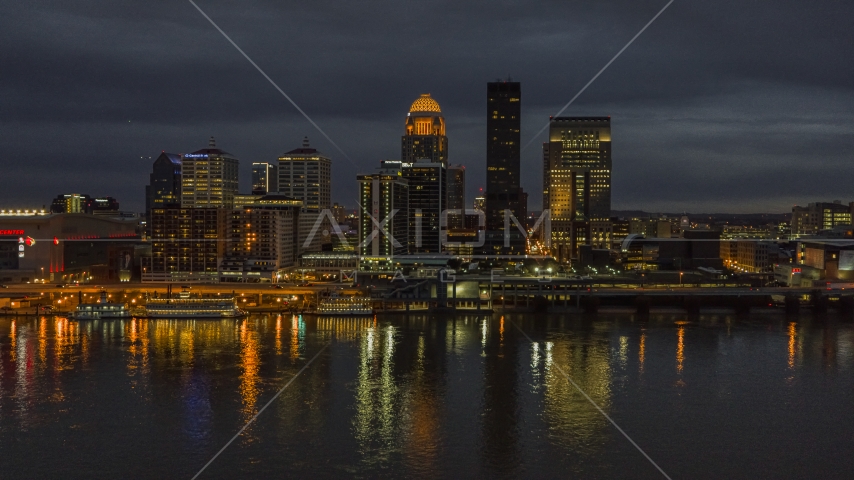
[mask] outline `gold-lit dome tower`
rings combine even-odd
[[[434,112],[441,113],[441,109],[438,103],[428,94],[423,94],[417,99],[413,102],[410,108],[410,114],[416,112]]]
[[[447,164],[447,139],[445,131],[445,124],[440,105],[427,93],[422,95],[413,102],[407,115],[405,125],[405,134],[402,138],[402,161],[407,162],[413,162],[417,159],[424,158]]]

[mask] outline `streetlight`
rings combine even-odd
[[[683,272],[681,272],[679,273],[680,277],[680,286],[682,286],[683,282]]]

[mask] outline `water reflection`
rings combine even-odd
[[[682,374],[684,366],[683,364],[684,360],[684,338],[685,330],[684,326],[680,325],[677,330],[676,360],[676,368],[677,374]]]
[[[243,404],[244,421],[248,421],[257,412],[256,404],[259,393],[258,382],[259,382],[260,358],[260,350],[258,334],[255,323],[245,319],[240,323],[240,335],[239,337],[241,346],[240,361],[240,365],[242,372],[240,376],[241,383],[239,389]]]
[[[796,335],[797,331],[795,322],[790,322],[788,328],[788,339],[789,337],[788,346],[788,369],[794,369],[795,365],[796,343]]]
[[[605,412],[643,427],[654,403],[666,416],[674,404],[692,418],[704,416],[691,408],[714,408],[740,392],[761,386],[768,398],[781,395],[778,384],[800,394],[814,390],[827,394],[822,382],[848,382],[835,371],[853,367],[854,333],[847,323],[759,320],[759,326],[726,317],[702,317],[689,325],[674,317],[653,318],[640,325],[625,317],[592,321],[576,317],[476,316],[407,316],[340,318],[281,315],[220,321],[144,320],[74,322],[65,318],[0,319],[0,427],[21,437],[6,461],[38,466],[35,452],[55,451],[58,461],[71,462],[75,457],[54,445],[81,445],[74,455],[108,457],[123,449],[155,449],[166,465],[184,465],[186,455],[207,459],[324,345],[332,343],[242,438],[224,464],[224,476],[267,477],[278,471],[309,478],[318,464],[352,476],[581,476],[605,478],[620,475],[606,465],[622,463],[632,448],[566,379],[569,375]],[[105,431],[131,432],[121,449],[97,439]],[[658,388],[673,385],[675,352],[675,377],[696,379],[678,389]],[[639,390],[650,396],[634,407]],[[512,323],[518,324],[534,341],[522,336]],[[710,403],[707,396],[718,388],[721,393]],[[820,399],[812,398],[826,409],[836,408]],[[157,470],[160,477],[183,473]],[[712,390],[702,382],[715,377]],[[847,393],[846,384],[832,391]],[[676,389],[680,398],[668,397]]]
[[[645,329],[641,328],[641,334],[639,340],[638,360],[639,368],[639,373],[643,375],[644,369],[646,351],[645,353],[646,345],[646,334]]]

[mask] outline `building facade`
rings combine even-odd
[[[423,94],[413,102],[407,115],[405,125],[405,132],[401,139],[401,160],[405,163],[411,163],[424,158],[447,165],[448,157],[448,141],[445,129],[445,122],[439,104],[428,94]]]
[[[447,229],[461,229],[465,227],[465,211],[466,207],[465,196],[465,166],[461,165],[449,165],[446,172],[447,182],[446,192],[447,194],[446,209],[450,211],[458,211],[455,213],[449,213],[447,217]]]
[[[60,194],[52,201],[50,209],[51,213],[76,213],[108,215],[113,215],[119,213],[119,203],[114,197],[103,197],[93,198],[85,194]]]
[[[420,159],[411,163],[404,163],[402,169],[402,177],[407,180],[409,186],[408,203],[409,230],[408,239],[408,250],[410,254],[439,254],[442,250],[443,227],[442,222],[442,212],[446,209],[447,193],[447,170],[444,164],[427,159]]]
[[[550,119],[549,142],[543,144],[543,208],[550,211],[552,236],[551,249],[554,256],[561,262],[569,262],[578,255],[578,246],[606,240],[610,235],[607,231],[611,210],[611,140],[610,117],[559,117]]]
[[[367,271],[385,271],[394,269],[394,257],[408,254],[409,236],[409,185],[407,180],[403,178],[401,171],[390,168],[385,168],[376,173],[356,175],[360,190],[359,233],[358,251],[360,258],[360,269]]]
[[[288,152],[278,158],[278,193],[302,201],[304,210],[322,210],[331,208],[331,159],[311,146],[306,136],[301,147]]]
[[[151,232],[151,256],[145,259],[142,266],[142,282],[169,282],[173,281],[194,282],[218,282],[218,268],[226,250],[226,219],[230,209],[212,207],[200,208],[165,207],[152,209],[149,221]]]
[[[299,219],[302,202],[280,195],[273,194],[261,197],[255,204],[229,211],[226,220],[226,232],[227,244],[225,256],[220,265],[219,272],[220,281],[256,282],[276,282],[279,271],[296,265],[300,236]]]
[[[0,283],[47,281],[81,281],[92,276],[93,267],[104,267],[95,279],[100,282],[109,283],[120,279],[129,280],[134,273],[134,263],[140,239],[136,221],[107,218],[84,214],[39,214],[29,215],[0,215]],[[119,249],[130,250],[131,262],[115,264],[123,270],[106,271],[110,252],[116,253]]]
[[[491,82],[487,84],[487,129],[486,136],[487,158],[485,206],[486,220],[486,242],[483,248],[484,254],[507,255],[521,255],[526,253],[526,243],[525,234],[519,231],[513,222],[509,222],[509,230],[504,230],[508,223],[505,217],[508,210],[523,226],[526,221],[527,213],[527,195],[520,186],[521,86],[519,82]]]
[[[845,205],[839,200],[832,202],[817,202],[808,204],[806,207],[794,206],[792,210],[791,229],[791,233],[794,238],[806,235],[814,235],[823,230],[830,230],[838,226],[852,226],[852,211],[854,211],[854,203]]]
[[[215,138],[211,137],[208,148],[199,150],[189,154],[183,154],[181,158],[181,207],[186,208],[232,208],[234,197],[238,192],[238,159],[229,153],[216,148]]]
[[[265,162],[256,162],[252,164],[252,193],[263,195],[278,192],[278,184],[279,178],[277,165]]]
[[[167,153],[163,151],[153,164],[150,176],[149,183],[146,187],[146,216],[148,216],[153,208],[161,208],[168,205],[175,206],[181,204],[181,156],[177,154]]]

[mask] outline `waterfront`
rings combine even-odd
[[[117,478],[191,478],[249,419],[319,351],[320,355],[203,474],[200,478],[334,477],[338,476],[660,478],[660,473],[562,376],[564,371],[673,478],[851,478],[854,474],[854,410],[854,326],[836,317],[787,317],[778,312],[750,316],[654,314],[646,321],[629,314],[600,314],[594,317],[578,315],[388,316],[342,319],[264,315],[223,321],[156,320],[71,321],[54,317],[0,320],[0,473],[7,478]],[[516,324],[536,342],[529,343]]]

